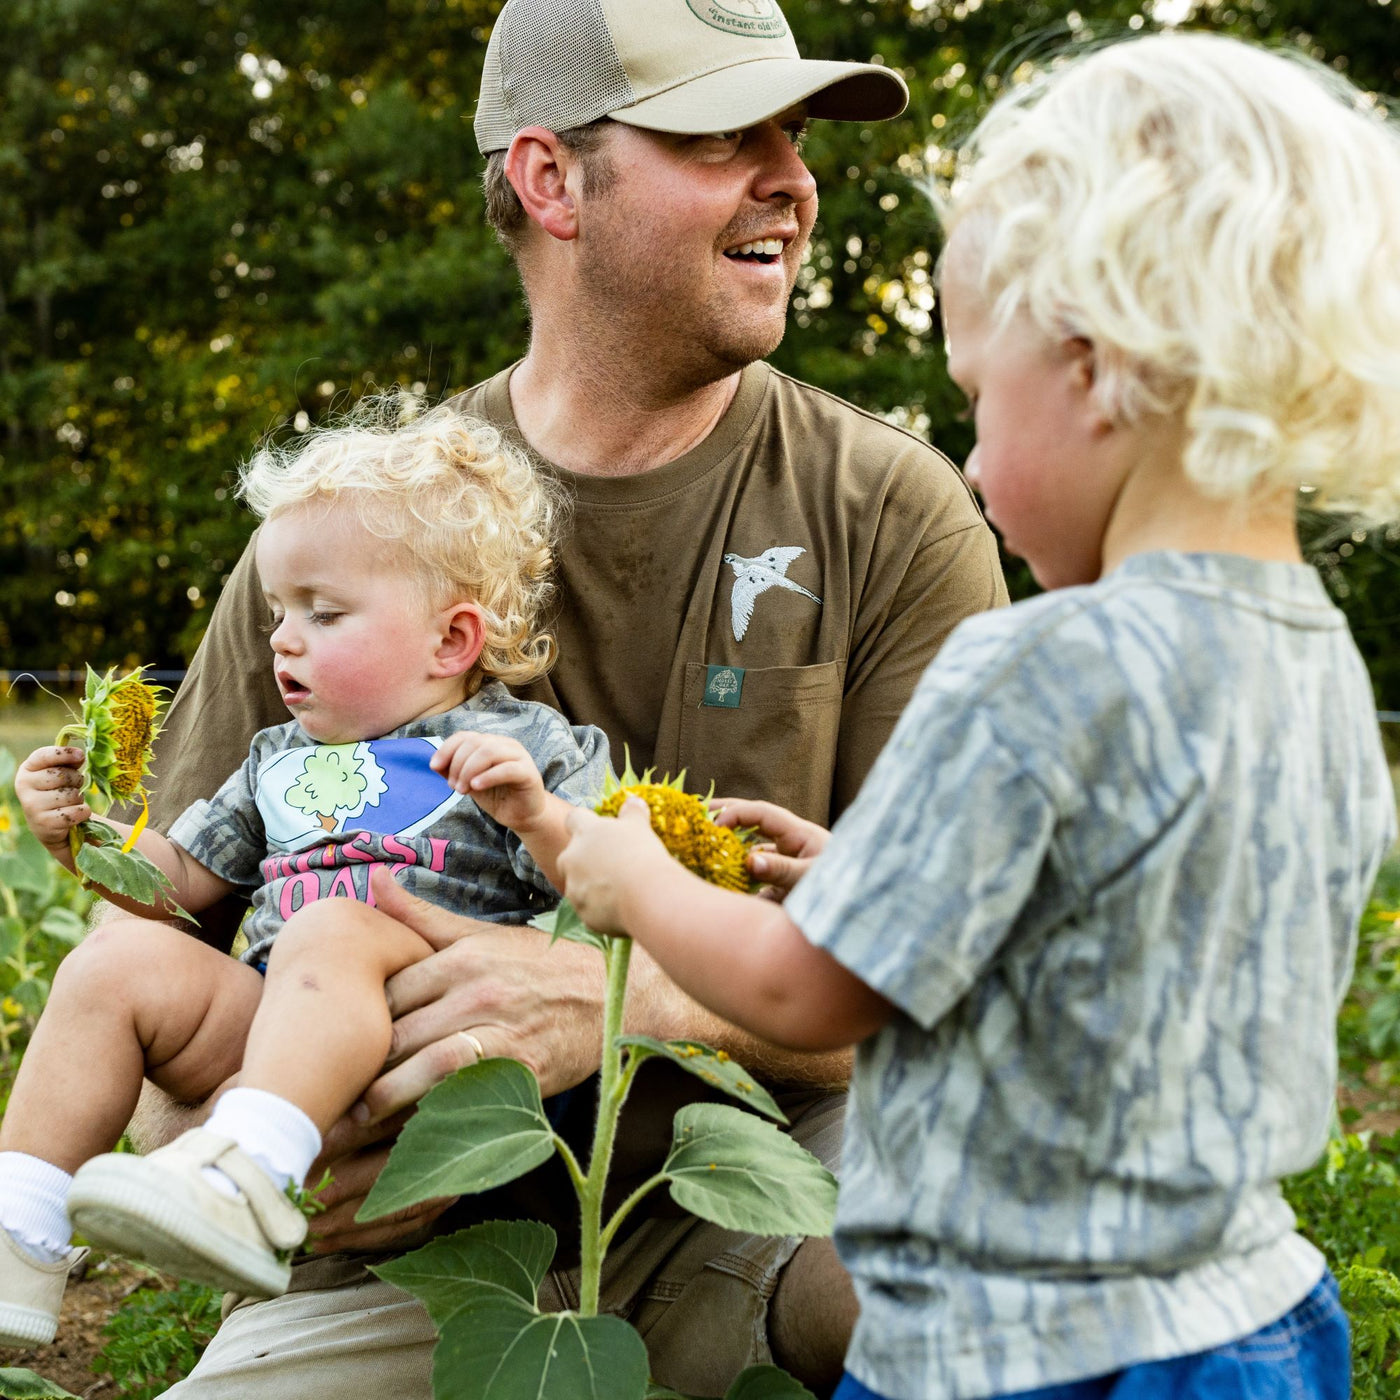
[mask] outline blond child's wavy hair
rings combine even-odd
[[[949,236],[962,225],[986,302],[1001,325],[1022,311],[1051,339],[1083,337],[1094,345],[1099,405],[1113,422],[1184,409],[1188,435],[1184,469],[1197,484],[1223,499],[1298,486],[1314,490],[1313,503],[1379,521],[1400,516],[1400,136],[1375,105],[1339,75],[1301,57],[1206,33],[1169,33],[1120,42],[1066,60],[999,99],[970,138],[950,188],[936,197]]]
[[[410,397],[391,393],[367,398],[341,419],[289,443],[268,442],[241,468],[239,494],[262,521],[288,509],[316,503],[350,505],[366,531],[398,546],[428,605],[437,607],[461,597],[481,606],[487,638],[476,665],[479,672],[517,686],[545,674],[555,657],[555,642],[541,622],[552,593],[553,542],[565,509],[558,484],[536,472],[525,454],[504,442],[498,430],[446,403],[419,413]]]

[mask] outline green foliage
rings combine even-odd
[[[165,873],[137,849],[125,850],[125,836],[107,823],[97,819],[91,819],[74,830],[81,832],[83,840],[76,850],[74,859],[79,872],[90,885],[128,898],[144,906],[154,907],[162,905],[193,924],[199,923],[173,899],[174,887]]]
[[[1385,1138],[1351,1133],[1331,1139],[1321,1160],[1313,1168],[1288,1180],[1286,1194],[1297,1216],[1300,1230],[1338,1267],[1352,1264],[1400,1266],[1400,1134]]]
[[[488,1059],[466,1067],[428,1092],[399,1138],[388,1164],[378,1178],[356,1218],[367,1221],[429,1199],[488,1190],[516,1178],[554,1156],[555,1140],[533,1073],[514,1060]]]
[[[551,943],[561,939],[583,944],[601,952],[605,950],[604,939],[587,927],[569,902],[565,899],[554,909],[538,916],[532,921],[535,926],[551,934]]]
[[[664,1042],[646,1036],[623,1036],[617,1043],[629,1053],[629,1063],[639,1064],[652,1056],[664,1058],[702,1080],[710,1086],[733,1096],[750,1108],[780,1123],[788,1123],[787,1117],[765,1089],[750,1078],[746,1070],[723,1051],[718,1052],[698,1042],[683,1040]]]
[[[380,1278],[419,1297],[439,1330],[469,1306],[478,1289],[486,1289],[534,1308],[540,1286],[557,1249],[554,1231],[542,1223],[523,1221],[492,1221],[435,1240],[411,1254],[371,1268]]]
[[[1400,1277],[1393,1270],[1400,1265],[1400,1133],[1384,1139],[1362,1132],[1332,1139],[1318,1165],[1286,1182],[1286,1195],[1298,1218],[1300,1230],[1325,1253],[1339,1283],[1342,1302],[1352,1328],[1353,1394],[1356,1400],[1389,1400],[1395,1393],[1394,1380],[1400,1377]]]
[[[0,747],[0,1108],[4,1107],[18,1059],[45,1002],[59,960],[85,933],[85,915],[92,899],[50,856],[26,828],[12,789],[16,763],[10,752]]]
[[[642,1400],[647,1386],[648,1363],[645,1346],[637,1332],[623,1320],[608,1315],[584,1316],[571,1312],[542,1314],[524,1302],[481,1288],[443,1331],[434,1354],[433,1381],[435,1400],[522,1400],[526,1397],[557,1397],[570,1400]]]
[[[553,1230],[533,1222],[489,1222],[455,1234],[374,1270],[383,1278],[421,1298],[439,1332],[432,1380],[438,1400],[576,1400],[641,1400],[670,1393],[649,1384],[646,1346],[629,1324],[598,1312],[604,1254],[627,1215],[647,1193],[666,1182],[682,1208],[725,1227],[763,1233],[829,1234],[834,1216],[836,1181],[814,1157],[770,1123],[727,1104],[687,1104],[676,1114],[671,1151],[659,1172],[630,1195],[604,1224],[602,1211],[618,1118],[638,1069],[647,1058],[670,1058],[756,1110],[782,1119],[776,1105],[735,1062],[693,1042],[666,1042],[620,1034],[631,942],[624,937],[601,937],[584,927],[569,907],[535,921],[556,935],[600,948],[608,965],[594,1145],[586,1173],[547,1120],[535,1075],[516,1061],[493,1059],[468,1065],[423,1098],[357,1218],[368,1221],[435,1197],[482,1192],[517,1177],[561,1153],[579,1200],[581,1272],[578,1310],[544,1314],[538,1309],[538,1289],[556,1250]],[[729,1395],[755,1400],[808,1394],[776,1368],[756,1368],[739,1377]]]
[[[526,324],[514,273],[483,223],[478,158],[469,131],[485,40],[501,0],[311,0],[294,8],[271,1],[20,0],[8,7],[0,108],[0,572],[0,653],[18,666],[56,666],[87,655],[178,665],[189,657],[253,522],[230,502],[231,471],[264,432],[317,421],[374,385],[406,384],[432,399],[501,368],[523,350]],[[903,72],[914,96],[903,117],[883,124],[816,123],[806,147],[823,203],[777,365],[929,435],[958,461],[967,453],[971,429],[955,421],[961,398],[947,379],[931,276],[938,238],[920,185],[1022,62],[1065,42],[1155,27],[1145,0],[986,0],[978,6],[921,0],[785,0],[797,42],[812,58],[878,60]],[[1380,94],[1400,91],[1400,24],[1378,0],[1287,0],[1196,5],[1191,24],[1302,45]],[[1313,552],[1351,621],[1386,707],[1400,708],[1400,649],[1388,604],[1400,581],[1394,535],[1338,536],[1328,525]],[[1008,569],[1017,595],[1034,587],[1019,564]]]
[[[761,1234],[828,1235],[833,1228],[836,1198],[836,1179],[809,1153],[769,1123],[728,1105],[697,1103],[684,1106],[675,1115],[672,1148],[662,1169],[674,1199],[684,1210],[727,1228]]]
[[[28,1370],[13,1368],[0,1368],[0,1396],[5,1400],[44,1400],[48,1397],[57,1397],[61,1400],[78,1400],[71,1393]]]
[[[1396,1393],[1392,1382],[1400,1378],[1400,1278],[1388,1270],[1358,1264],[1344,1267],[1338,1273],[1341,1301],[1350,1319],[1352,1334],[1353,1400],[1381,1400]]]
[[[166,1289],[142,1289],[103,1327],[104,1346],[92,1363],[95,1372],[111,1377],[122,1400],[152,1400],[189,1372],[216,1331],[220,1321],[221,1297],[219,1291],[184,1281]]]
[[[1400,859],[1389,861],[1381,872],[1371,901],[1361,923],[1354,980],[1339,1022],[1339,1044],[1344,1075],[1357,1083],[1400,1057]]]

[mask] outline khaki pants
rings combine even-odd
[[[237,1303],[190,1376],[165,1393],[172,1400],[339,1400],[353,1394],[383,1394],[397,1400],[432,1400],[431,1361],[436,1335],[426,1312],[413,1296],[374,1278],[341,1286],[290,1292],[274,1300]],[[608,1253],[602,1287],[602,1309],[633,1322],[647,1344],[653,1379],[688,1394],[721,1395],[743,1367],[772,1360],[767,1333],[768,1306],[781,1272],[801,1241],[794,1237],[753,1237],[688,1218],[648,1220]],[[820,1095],[793,1121],[792,1136],[834,1170],[839,1163],[844,1095]],[[577,1271],[552,1271],[541,1286],[540,1309],[554,1312],[577,1306]]]

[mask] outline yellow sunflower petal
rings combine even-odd
[[[616,817],[627,797],[636,796],[648,804],[652,828],[672,855],[695,874],[717,886],[747,893],[754,887],[745,862],[750,843],[732,829],[714,824],[705,801],[677,787],[678,781],[651,782],[649,771],[641,780],[619,785],[594,808],[600,815]]]

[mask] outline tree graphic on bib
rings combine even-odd
[[[307,757],[301,778],[287,791],[286,802],[294,809],[317,817],[324,830],[334,831],[337,825],[336,813],[360,809],[370,782],[364,770],[364,759],[356,753],[357,745],[348,750],[343,746],[317,748]]]

